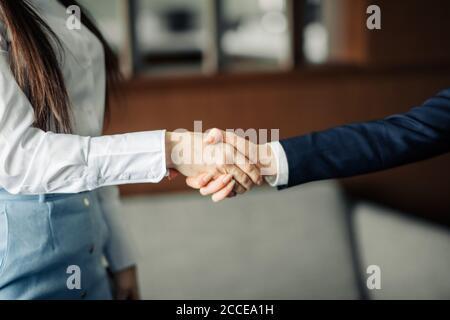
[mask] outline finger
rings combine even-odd
[[[237,166],[252,180],[253,184],[255,184],[259,186],[263,184],[263,178],[261,175],[260,170],[256,165],[252,165],[248,163],[242,164],[237,163]]]
[[[234,180],[248,191],[252,188],[254,183],[253,182],[240,168],[234,165],[227,165],[226,168],[226,172],[227,172],[233,176]]]
[[[245,138],[239,136],[232,132],[226,131],[228,132],[222,132],[223,140],[226,143],[231,145],[248,159],[254,164],[258,163],[258,151],[256,141],[254,143],[245,139]]]
[[[208,144],[216,144],[222,142],[224,138],[222,131],[218,129],[214,129],[210,130],[205,139],[205,142]]]
[[[238,183],[236,183],[234,190],[234,191],[237,195],[241,195],[247,192],[247,190],[242,186]]]
[[[197,177],[187,177],[186,179],[186,183],[190,188],[197,189],[198,183],[199,178]]]
[[[237,193],[234,191],[233,191],[226,197],[229,198],[233,198],[237,196]]]
[[[195,177],[188,177],[186,180],[186,184],[190,187],[194,189],[200,189],[208,185],[208,183],[210,183],[213,178],[213,175],[211,174],[206,173]]]
[[[235,155],[234,160],[236,165],[251,179],[254,184],[260,185],[263,183],[263,179],[261,175],[260,170],[257,166],[257,165],[250,163],[250,161],[249,160],[245,158],[243,154],[239,152],[235,152]]]
[[[230,174],[226,174],[228,175],[223,175],[209,183],[207,186],[200,189],[200,193],[204,196],[211,195],[216,193],[220,191],[228,185],[233,178],[234,177]]]
[[[227,198],[228,195],[232,192],[233,192],[233,189],[236,183],[236,181],[232,180],[227,186],[217,193],[216,193],[212,196],[212,200],[215,202],[219,202]]]

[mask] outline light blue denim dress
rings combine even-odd
[[[111,299],[111,292],[107,274],[102,262],[104,248],[108,235],[108,228],[102,215],[98,197],[95,191],[77,194],[57,195],[26,196],[9,194],[4,190],[0,188],[0,299]],[[77,283],[74,277],[78,277],[80,286],[72,285]]]

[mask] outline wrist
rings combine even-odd
[[[169,169],[177,169],[182,165],[189,163],[189,152],[192,152],[192,136],[190,132],[166,132],[165,139],[165,146],[166,168]]]
[[[278,172],[277,160],[275,155],[269,142],[258,146],[258,151],[259,155],[258,160],[258,167],[259,167],[261,171],[261,175],[266,176],[275,176],[279,173]]]
[[[166,132],[165,137],[165,150],[166,168],[169,169],[174,169],[174,164],[172,160],[172,152],[176,142],[175,143],[175,138],[174,133],[170,132]]]

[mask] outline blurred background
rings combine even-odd
[[[127,78],[124,88],[126,104],[113,109],[106,133],[185,128],[193,131],[194,120],[203,120],[203,130],[214,127],[229,128],[279,129],[282,139],[346,123],[376,119],[408,110],[450,85],[450,2],[446,0],[103,0],[83,1],[120,57],[122,68]],[[170,183],[133,185],[122,187],[126,217],[137,243],[141,287],[144,298],[155,299],[444,299],[450,299],[450,280],[447,274],[450,269],[450,155],[387,171],[349,179],[313,183],[281,192],[266,187],[234,200],[215,205],[187,189],[182,178]],[[370,30],[366,27],[367,7],[376,3],[381,9],[381,30]],[[370,264],[381,267],[381,290],[369,290],[366,284]]]

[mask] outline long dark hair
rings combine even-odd
[[[71,114],[71,105],[61,69],[58,60],[58,54],[63,54],[62,45],[55,33],[36,12],[28,0],[0,0],[0,19],[4,24],[11,37],[10,54],[10,61],[11,69],[18,84],[28,97],[34,109],[35,119],[35,126],[45,131],[54,131],[60,133],[72,133]],[[82,9],[82,23],[102,42],[105,53],[105,65],[107,74],[106,107],[108,107],[110,101],[108,93],[110,88],[117,85],[120,78],[119,66],[117,58],[98,29],[82,7],[75,0],[57,0],[66,7],[77,5]],[[56,44],[56,48],[51,44]]]

